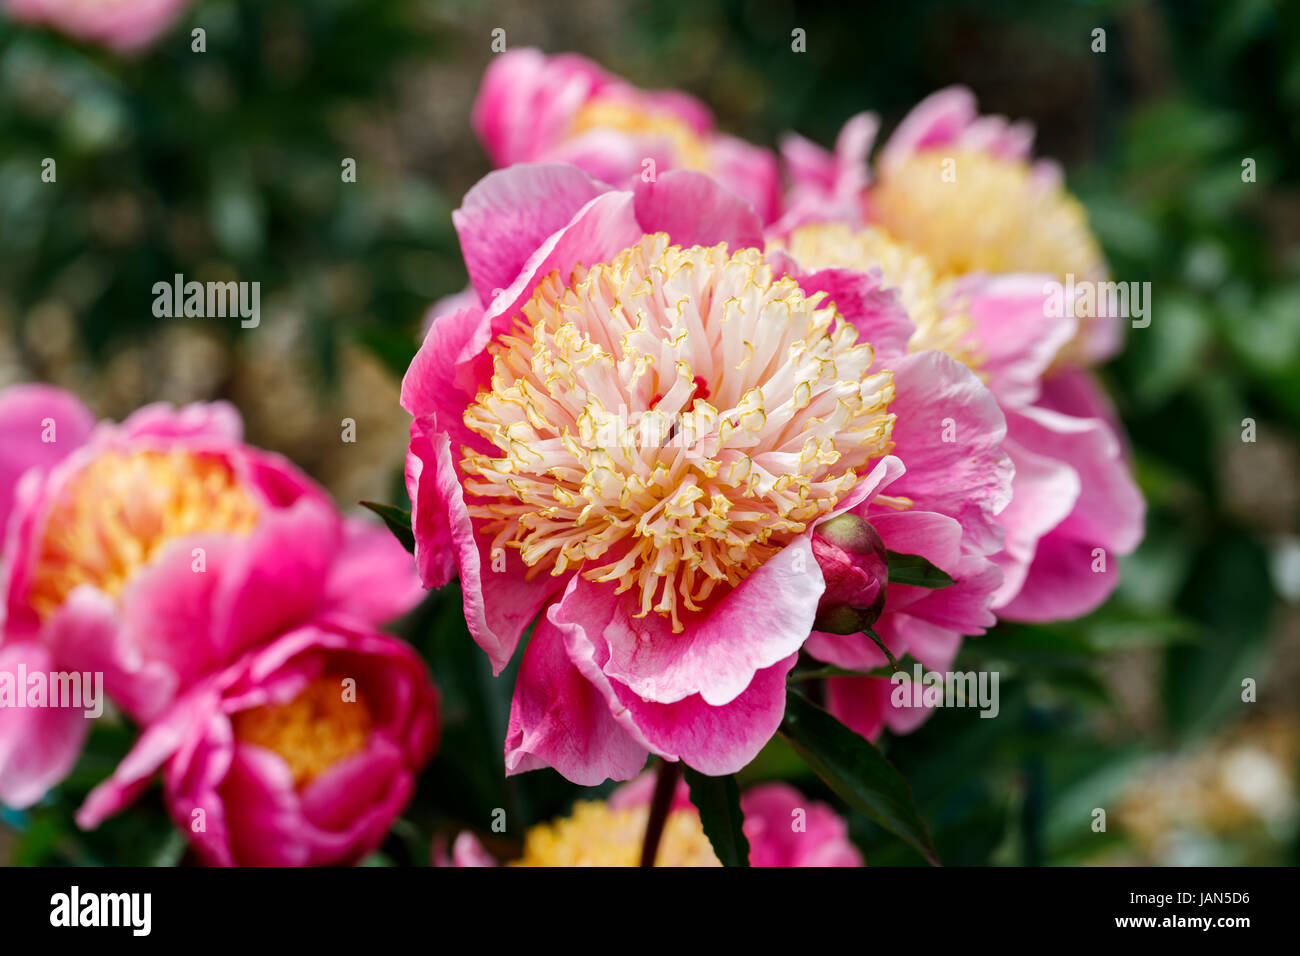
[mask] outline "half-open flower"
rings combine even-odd
[[[400,640],[364,629],[310,626],[293,631],[266,645],[250,650],[234,663],[196,683],[151,724],[111,777],[92,792],[76,816],[81,827],[92,828],[136,799],[161,769],[168,809],[203,861],[210,865],[325,865],[357,862],[378,845],[413,793],[415,778],[436,748],[439,730],[437,694],[418,655]]]
[[[39,386],[23,386],[0,393],[0,428],[7,437],[5,470],[0,474],[0,513],[8,513],[0,579],[4,647],[26,646],[56,670],[102,673],[105,691],[121,709],[142,724],[154,718],[186,686],[249,648],[301,623],[331,614],[372,624],[398,616],[419,600],[419,584],[401,547],[378,525],[341,517],[324,491],[281,457],[243,444],[239,416],[229,405],[148,406],[121,423],[92,424],[91,415],[69,394]],[[20,772],[14,764],[0,770],[5,802],[29,804],[68,771],[86,731],[85,720],[50,709],[44,759]]]
[[[535,49],[517,49],[498,55],[487,70],[472,115],[473,125],[495,165],[502,167],[521,162],[559,162],[575,164],[603,181],[622,186],[675,168],[705,172],[752,204],[764,221],[775,215],[780,199],[779,169],[773,153],[717,131],[711,111],[695,98],[677,91],[644,91],[611,74],[589,60],[574,54],[548,56]]]

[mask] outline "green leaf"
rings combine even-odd
[[[827,666],[793,671],[787,676],[787,681],[791,683],[805,681],[825,679],[835,677],[869,677],[888,678],[900,668],[885,666],[866,671],[847,669],[831,665]]]
[[[698,810],[705,834],[709,839],[715,854],[725,867],[748,867],[750,846],[743,832],[743,815],[740,805],[739,788],[733,775],[714,777],[703,774],[687,766],[685,770],[685,778],[688,785],[692,802]]]
[[[888,582],[934,589],[946,587],[955,583],[953,578],[920,555],[902,554],[887,550],[888,570]]]
[[[796,691],[788,689],[786,713],[780,732],[824,782],[849,804],[914,847],[931,865],[941,865],[925,824],[916,806],[908,783],[876,747]]]
[[[391,505],[368,501],[360,501],[361,505],[377,514],[382,518],[389,529],[409,553],[414,554],[415,546],[415,541],[411,525],[411,512]]]

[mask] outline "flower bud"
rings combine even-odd
[[[825,579],[826,587],[820,601],[814,627],[827,633],[847,634],[865,631],[878,620],[884,608],[888,570],[886,550],[880,536],[869,523],[857,515],[845,513],[821,523],[815,530],[812,541],[813,552]]]

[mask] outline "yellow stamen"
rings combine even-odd
[[[578,802],[571,816],[533,827],[526,833],[523,857],[507,865],[526,867],[557,867],[594,866],[633,867],[638,865],[649,807],[613,810],[604,802]],[[720,867],[694,809],[681,809],[668,814],[656,856],[656,865],[670,867]]]
[[[112,596],[119,594],[133,575],[171,539],[196,532],[217,531],[248,534],[256,524],[259,508],[223,458],[180,450],[131,452],[110,451],[98,456],[68,482],[47,516],[30,585],[29,601],[43,619],[52,614],[78,585],[89,584]]]
[[[980,354],[970,335],[974,325],[964,302],[952,292],[953,281],[940,278],[926,256],[878,228],[853,229],[843,223],[808,224],[792,231],[788,240],[789,251],[802,267],[811,269],[844,268],[864,271],[880,268],[885,286],[897,289],[901,303],[916,327],[908,345],[911,351],[940,350],[976,369],[980,363]]]
[[[1027,272],[1095,277],[1104,270],[1101,251],[1088,226],[1084,206],[1058,185],[1042,182],[1026,162],[996,158],[983,152],[928,149],[913,154],[894,166],[884,168],[872,193],[873,209],[881,225],[891,234],[926,255],[940,276],[954,276],[977,271],[994,273]]]
[[[232,723],[236,739],[279,753],[289,766],[296,787],[301,787],[339,761],[362,750],[368,741],[371,724],[371,713],[363,696],[357,691],[355,700],[345,700],[343,678],[327,675],[314,679],[295,699],[283,704],[260,706],[233,714]]]
[[[677,158],[676,167],[707,172],[711,166],[708,145],[687,123],[671,112],[640,107],[621,100],[596,98],[584,105],[573,121],[572,135],[577,136],[594,129],[611,129],[635,135],[663,139],[671,145]]]
[[[720,585],[733,586],[842,499],[870,463],[889,451],[893,417],[884,411],[894,395],[891,373],[870,371],[875,354],[818,294],[808,298],[791,278],[776,280],[758,250],[671,246],[663,235],[648,236],[610,262],[543,279],[512,331],[495,341],[492,385],[466,410],[465,423],[501,450],[500,458],[466,450],[462,465],[470,512],[494,538],[492,547],[513,546],[532,571],[580,569],[592,581],[618,581],[618,591],[637,590],[641,614],[660,613],[681,631],[679,604],[694,612]]]

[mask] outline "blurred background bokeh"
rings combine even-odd
[[[1041,153],[1058,158],[1087,207],[1117,279],[1152,283],[1152,320],[1103,373],[1130,433],[1138,474],[1150,504],[1147,541],[1123,566],[1123,585],[1104,609],[1080,623],[1004,628],[968,642],[961,661],[1002,672],[1000,718],[950,710],[885,748],[912,785],[945,863],[1272,864],[1300,862],[1300,694],[1300,5],[1289,0],[1053,2],[782,3],[758,0],[528,3],[469,0],[198,0],[153,50],[129,59],[0,20],[0,386],[37,378],[74,390],[101,416],[120,418],[146,401],[232,400],[245,416],[250,441],[287,453],[350,507],[363,497],[399,502],[407,420],[396,401],[429,304],[466,284],[449,213],[488,164],[469,127],[469,110],[498,27],[510,45],[584,53],[643,87],[683,88],[711,104],[723,129],[769,146],[788,128],[828,144],[846,117],[867,107],[881,112],[887,130],[923,95],[955,81],[972,87],[984,110],[1032,120]],[[411,808],[372,863],[426,863],[433,835],[466,826],[483,830],[497,806],[513,821],[499,849],[517,848],[522,827],[566,810],[579,791],[549,771],[503,781],[500,756],[511,679],[494,680],[465,633],[455,592],[433,596],[402,629],[429,658],[445,697],[447,737]],[[0,816],[0,863],[175,863],[187,859],[156,798],[91,835],[76,831],[70,812],[129,746],[130,729],[105,720],[75,775],[40,807]],[[155,319],[152,286],[179,273],[188,279],[260,281],[262,323],[244,330],[236,319]],[[779,741],[742,774],[742,783],[778,776],[831,799]],[[858,817],[852,828],[871,865],[919,862],[907,847]],[[206,53],[191,52],[190,29],[206,29]],[[356,444],[340,441],[342,418],[356,420]],[[793,28],[806,30],[807,52],[791,52]],[[341,182],[343,159],[356,159],[356,183]],[[57,160],[57,182],[41,181],[44,158]],[[1106,52],[1092,52],[1095,29],[1105,30]],[[1257,682],[1256,701],[1242,701],[1245,679]],[[1106,832],[1094,831],[1095,809],[1106,810]],[[1255,181],[1243,182],[1243,160],[1254,160]]]

